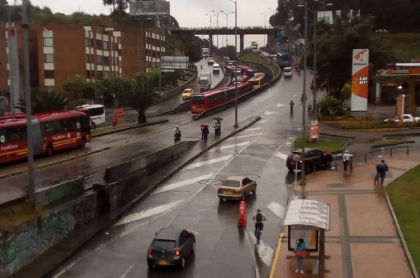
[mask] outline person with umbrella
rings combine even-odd
[[[208,125],[206,124],[202,124],[201,126],[202,136],[202,140],[203,138],[206,142],[207,140],[207,139],[209,132]]]
[[[215,135],[218,136],[222,135],[221,134],[221,120],[223,120],[222,118],[218,117],[214,117],[215,123],[214,127],[215,131]]]

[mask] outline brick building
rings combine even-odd
[[[62,91],[62,85],[67,79],[76,75],[83,75],[89,80],[98,80],[104,78],[113,78],[121,76],[128,77],[134,77],[137,72],[148,71],[157,66],[160,61],[160,57],[165,54],[165,37],[155,32],[147,30],[125,29],[118,30],[112,27],[102,26],[84,26],[54,23],[50,23],[46,25],[30,25],[30,57],[31,87],[44,91]],[[7,24],[1,23],[0,30],[5,34],[4,39],[0,39],[0,90],[9,91],[8,85],[10,85],[8,55],[9,51],[7,46],[8,28]],[[17,24],[16,28],[12,25],[13,32],[17,37],[21,85],[23,78],[23,39],[21,26]],[[23,92],[23,84],[19,88]]]

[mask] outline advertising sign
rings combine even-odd
[[[137,16],[147,16],[166,15],[170,15],[170,2],[164,1],[165,0],[161,0],[159,1],[144,1],[130,2],[130,15]]]
[[[162,57],[161,58],[161,71],[164,72],[173,72],[176,70],[183,69],[187,69],[189,65],[189,57],[185,56],[164,56]]]
[[[329,24],[333,24],[333,12],[331,11],[318,11],[317,16],[317,21],[320,22],[324,21]]]
[[[369,49],[353,49],[352,74],[352,84],[351,107],[351,112],[366,112],[368,104],[368,88],[369,66]]]
[[[318,251],[318,244],[319,234],[318,230],[311,227],[305,226],[295,225],[293,226],[288,226],[288,250],[291,251],[296,250],[297,244],[299,239],[302,238],[305,242],[305,246],[307,251],[311,251],[316,252]]]
[[[314,120],[316,121],[311,121],[311,127],[310,134],[311,138],[315,139],[319,138],[319,129],[318,120]]]

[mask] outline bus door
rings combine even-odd
[[[43,154],[43,138],[41,130],[41,126],[39,122],[39,120],[33,119],[32,122],[32,127],[33,141],[33,145],[34,155],[38,155]]]

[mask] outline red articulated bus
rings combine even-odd
[[[44,154],[51,156],[56,151],[76,147],[83,148],[87,142],[91,141],[91,135],[89,119],[85,113],[77,111],[61,111],[33,115],[32,119],[34,155]],[[9,117],[5,119],[0,119],[0,164],[18,160],[26,158],[28,153],[26,119],[21,117],[11,118]]]
[[[191,111],[194,114],[200,113],[214,107],[218,106],[234,99],[235,97],[235,85],[230,85],[230,86],[215,90],[206,92],[202,94],[193,96],[190,103]],[[238,86],[239,97],[240,96],[252,90],[252,86],[249,82],[239,83]]]

